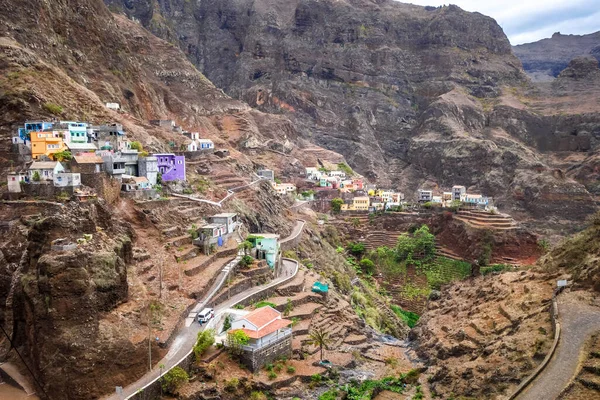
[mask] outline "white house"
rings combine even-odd
[[[456,185],[452,187],[452,200],[455,201],[461,201],[461,199],[466,193],[466,187],[464,186]]]
[[[232,332],[240,330],[247,334],[250,339],[246,347],[250,349],[258,349],[275,341],[279,338],[291,335],[292,330],[290,327],[292,320],[283,319],[280,312],[269,306],[265,306],[257,309],[244,316],[241,317],[232,322],[231,329],[227,332]]]
[[[33,179],[37,172],[41,180],[53,180],[54,175],[65,171],[64,167],[60,162],[52,161],[34,161],[29,168],[29,176],[30,180],[35,181]]]
[[[21,188],[20,183],[24,181],[25,181],[26,174],[13,172],[12,173],[8,173],[7,177],[8,191],[14,193],[19,193],[21,192]]]
[[[195,140],[191,140],[186,143],[187,146],[186,147],[187,151],[194,152],[198,150],[198,145]]]
[[[432,201],[433,193],[433,191],[431,190],[427,190],[419,189],[418,192],[418,201],[421,202],[428,202]]]
[[[53,181],[55,187],[77,187],[81,185],[81,177],[80,173],[73,173],[62,172],[54,174]]]
[[[214,144],[212,140],[208,139],[198,139],[198,146],[200,150],[205,150],[214,149]]]
[[[342,171],[336,171],[338,170],[329,172],[329,176],[332,177],[337,177],[341,179],[339,180],[342,180],[346,178],[346,174]]]
[[[322,173],[315,167],[307,167],[306,170],[306,178],[310,180],[320,180],[322,176]]]
[[[117,111],[120,109],[120,104],[118,103],[106,103],[106,108]]]
[[[273,182],[272,181],[272,185],[275,191],[279,194],[284,195],[288,193],[291,193],[296,191],[296,186],[293,184],[289,183],[285,183],[277,184]]]

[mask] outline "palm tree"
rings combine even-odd
[[[309,343],[320,347],[320,356],[321,362],[323,359],[323,350],[332,340],[330,336],[330,333],[321,327],[317,328],[313,328],[309,334],[310,339]]]

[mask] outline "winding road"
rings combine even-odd
[[[160,378],[160,375],[165,373],[191,354],[193,346],[196,340],[198,332],[210,326],[210,323],[202,326],[195,322],[187,321],[184,327],[178,333],[176,337],[173,341],[168,352],[163,359],[156,363],[154,368],[135,382],[125,387],[120,395],[114,394],[102,398],[104,399],[117,400],[128,399],[135,394]],[[239,294],[220,304],[214,306],[215,312],[215,317],[211,322],[218,320],[220,315],[226,310],[241,302],[249,297],[294,278],[298,271],[299,265],[297,261],[289,259],[283,258],[281,267],[275,279],[268,283],[263,285],[251,288]],[[221,284],[218,279],[205,298],[198,302],[194,310],[209,304],[212,297],[217,291]],[[298,220],[291,235],[283,240],[291,240],[301,233],[304,226],[304,221]],[[164,366],[162,370],[159,368],[160,364]]]
[[[600,308],[592,306],[587,302],[580,300],[580,292],[567,292],[558,297],[559,320],[561,324],[561,337],[555,353],[549,364],[533,382],[516,399],[521,400],[545,400],[556,399],[577,373],[585,343],[592,334],[600,330]]]

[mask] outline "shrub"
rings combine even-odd
[[[359,263],[359,265],[363,273],[368,274],[373,274],[375,270],[375,264],[370,259],[366,258],[363,258]]]
[[[223,331],[229,331],[227,330],[231,329],[231,315],[228,314],[225,318],[224,320],[223,327]]]
[[[57,152],[52,155],[53,159],[60,162],[68,161],[72,160],[73,157],[71,152],[68,150],[62,150],[64,151]]]
[[[235,392],[238,388],[239,384],[239,380],[238,379],[234,377],[228,381],[226,381],[224,386],[224,390],[230,392]]]
[[[43,108],[50,113],[56,115],[62,114],[63,110],[64,109],[60,106],[56,104],[49,102],[47,102],[43,104]]]
[[[288,316],[293,309],[293,303],[289,297],[286,302],[286,305],[284,311],[284,316]]]
[[[337,398],[338,393],[336,389],[331,389],[321,394],[318,398],[318,400],[336,400]]]
[[[130,143],[130,147],[132,150],[136,150],[139,152],[143,151],[143,147],[141,143],[138,141],[134,141]]]
[[[291,366],[287,366],[287,373],[292,374],[294,374],[296,371],[295,367],[294,367],[290,365]]]
[[[242,346],[246,345],[249,341],[249,337],[244,331],[240,330],[236,330],[227,334],[227,346],[231,354],[238,355],[242,353]]]
[[[267,375],[268,379],[273,380],[277,378],[277,374],[273,371],[269,371]]]
[[[189,381],[189,377],[186,371],[177,366],[172,369],[162,376],[162,387],[164,391],[171,394],[175,394],[180,387]]]
[[[353,255],[357,257],[360,257],[365,252],[366,248],[364,243],[358,242],[356,243],[349,243],[347,247],[348,251]]]
[[[331,200],[331,205],[332,209],[335,213],[339,213],[341,211],[341,207],[344,203],[344,200],[340,198],[335,198]]]
[[[271,363],[267,364],[266,364],[264,368],[265,368],[265,370],[269,372],[273,371],[274,367],[275,366]]]
[[[237,304],[232,308],[236,309],[241,310],[239,309],[244,309],[244,305],[242,304]]]
[[[41,179],[41,177],[38,171],[34,171],[33,175],[32,176],[32,180],[36,182],[39,182]]]
[[[276,364],[275,364],[274,368],[275,372],[279,373],[281,372],[283,368],[282,364],[278,363]]]
[[[266,400],[268,399],[266,395],[263,393],[259,391],[253,391],[252,393],[251,391],[250,399],[253,400]]]
[[[400,379],[403,383],[410,384],[414,384],[418,382],[418,379],[420,375],[420,373],[418,369],[412,369],[405,373],[400,375]]]
[[[255,304],[255,308],[259,308],[263,307],[268,306],[275,308],[276,306],[275,304],[267,301],[260,301]]]
[[[319,373],[311,375],[311,382],[316,383],[321,383],[322,381],[322,377]]]
[[[252,256],[246,255],[244,256],[243,256],[239,263],[241,266],[246,267],[247,267],[253,264],[254,263],[254,259]]]
[[[398,317],[400,317],[411,329],[415,326],[418,321],[420,317],[419,315],[413,312],[403,310],[403,309],[396,305],[391,305],[390,307]]]
[[[196,343],[193,348],[195,355],[197,360],[205,353],[208,348],[214,344],[214,330],[210,329],[205,330],[198,333]]]

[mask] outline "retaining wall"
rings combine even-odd
[[[305,224],[305,220],[297,220],[302,223],[302,226],[298,233],[293,237],[289,237],[285,239],[280,242],[281,250],[284,251],[290,250],[298,246],[302,238],[302,234],[304,229]]]

